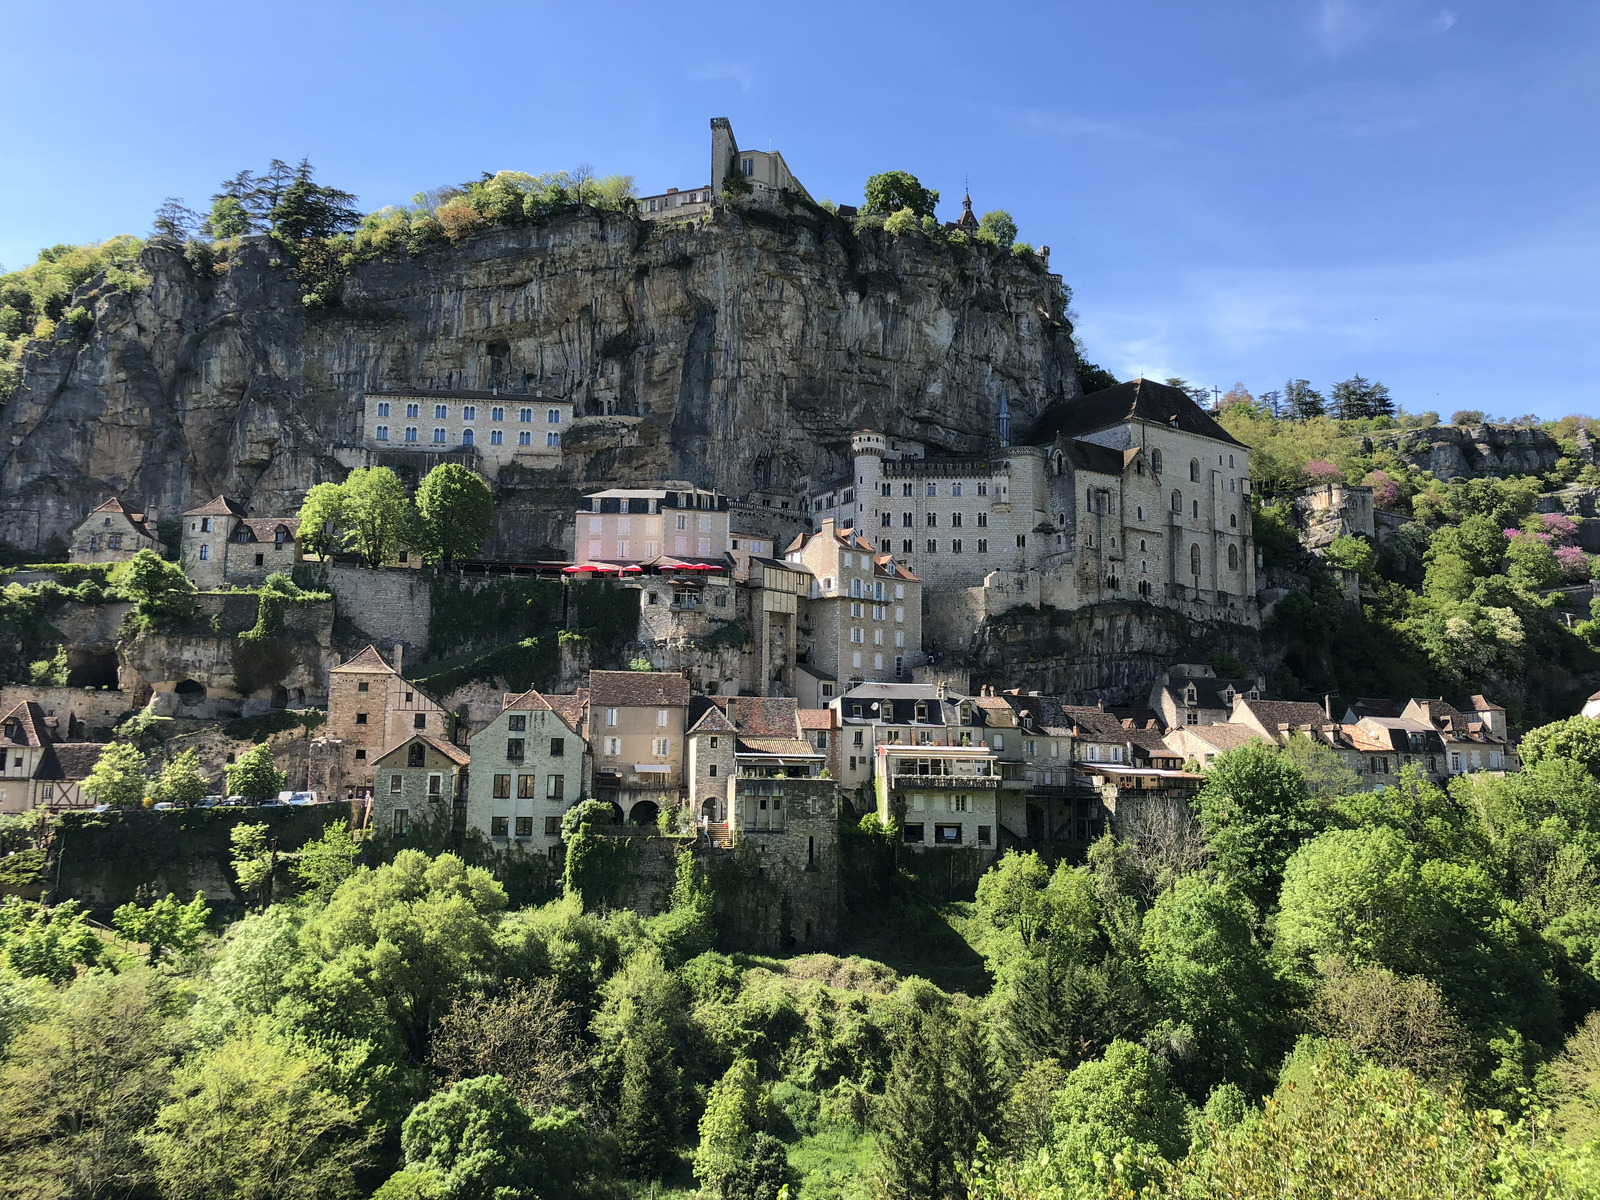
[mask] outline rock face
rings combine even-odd
[[[1447,481],[1457,478],[1494,477],[1547,473],[1563,454],[1558,441],[1544,430],[1503,425],[1484,425],[1475,427],[1447,426],[1410,430],[1373,439],[1376,444],[1396,451],[1403,460]]]
[[[529,554],[559,549],[578,488],[602,481],[680,478],[740,496],[756,488],[787,492],[849,471],[849,432],[864,424],[959,452],[988,445],[1003,390],[1017,424],[1079,389],[1058,278],[1012,255],[866,231],[815,210],[717,209],[701,220],[647,224],[625,215],[579,208],[531,225],[494,228],[452,246],[361,263],[344,281],[339,304],[308,310],[289,266],[266,238],[247,239],[223,272],[198,273],[175,247],[154,242],[143,254],[151,285],[132,295],[110,292],[95,301],[93,331],[81,342],[66,327],[27,354],[21,388],[0,419],[0,538],[31,548],[66,533],[98,502],[115,493],[162,519],[222,492],[246,500],[257,513],[292,511],[312,484],[341,478],[362,442],[363,389],[414,386],[522,391],[573,400],[580,415],[558,469],[500,479],[500,531],[489,552]]]

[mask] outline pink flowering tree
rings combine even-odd
[[[1577,521],[1563,513],[1545,513],[1540,516],[1544,532],[1548,534],[1556,545],[1571,546],[1577,541],[1578,533]]]
[[[1551,541],[1551,534],[1544,532],[1530,531],[1514,527],[1502,529],[1504,536],[1513,542],[1521,538],[1531,538],[1548,545]]]
[[[1367,477],[1365,483],[1373,489],[1375,507],[1382,509],[1392,509],[1397,505],[1400,495],[1400,487],[1398,482],[1382,470],[1373,470]]]
[[[1304,476],[1310,485],[1343,480],[1344,472],[1328,461],[1319,459],[1308,462],[1303,469]]]
[[[1583,581],[1591,576],[1591,558],[1576,546],[1560,546],[1554,551],[1556,560],[1564,580],[1571,582]]]

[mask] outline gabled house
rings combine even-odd
[[[681,675],[663,672],[597,671],[590,672],[588,716],[584,732],[593,758],[595,796],[616,805],[623,818],[632,824],[653,825],[663,807],[679,805],[684,790],[684,737],[690,698],[689,682]]]
[[[105,744],[89,742],[65,742],[57,740],[54,719],[46,716],[38,703],[29,701],[17,705],[0,718],[0,814],[23,813],[39,808],[54,810],[92,807],[96,802],[84,793],[81,786],[104,751]]]
[[[1250,700],[1264,699],[1265,694],[1264,681],[1258,678],[1220,679],[1210,666],[1202,664],[1176,664],[1163,674],[1152,689],[1149,702],[1166,728],[1221,723],[1231,720],[1235,697],[1241,696]]]
[[[328,715],[323,734],[324,740],[337,741],[342,747],[343,785],[364,793],[373,786],[373,768],[378,757],[418,732],[450,742],[455,718],[434,699],[404,677],[370,644],[352,659],[330,670]]]
[[[515,845],[557,858],[561,839],[561,820],[566,811],[589,794],[591,761],[582,732],[582,707],[570,697],[547,697],[536,690],[503,696],[501,713],[474,736],[471,743],[473,768],[466,795],[465,826],[485,836],[496,846]]]
[[[149,549],[159,554],[165,550],[152,525],[152,518],[143,512],[129,507],[120,498],[112,497],[93,509],[73,532],[69,542],[69,558],[75,562],[119,562],[128,560],[141,550]]]
[[[374,763],[375,784],[369,806],[369,829],[402,840],[418,825],[428,826],[454,822],[456,807],[464,799],[462,790],[470,760],[468,751],[440,737],[421,733],[411,736],[378,757]]]
[[[200,590],[213,590],[228,584],[259,585],[273,572],[290,572],[301,559],[298,539],[299,517],[251,517],[243,504],[220,494],[206,505],[184,513],[181,564],[185,574]]]

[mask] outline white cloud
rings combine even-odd
[[[1434,20],[1433,25],[1436,30],[1441,33],[1449,30],[1457,22],[1457,14],[1449,10],[1442,10]]]

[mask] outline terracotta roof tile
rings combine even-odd
[[[687,706],[690,696],[689,682],[681,675],[663,672],[625,671],[591,671],[589,679],[591,705],[605,707],[634,707]]]
[[[729,715],[742,735],[770,738],[794,738],[799,728],[797,715],[798,703],[795,698],[761,698],[740,697],[729,699]]]
[[[181,513],[184,517],[216,515],[244,518],[248,512],[244,505],[223,495],[219,495],[201,507]]]
[[[373,645],[369,645],[350,660],[331,669],[331,673],[377,673],[394,675],[398,674]]]
[[[470,765],[470,755],[467,750],[437,736],[419,733],[413,735],[384,753],[375,761],[374,766],[381,764],[409,746],[413,742],[423,742],[461,766]]]
[[[826,730],[840,728],[838,712],[832,708],[799,708],[796,713],[802,730]]]
[[[545,700],[557,714],[576,732],[582,728],[589,702],[589,690],[581,687],[575,694],[545,695]]]

